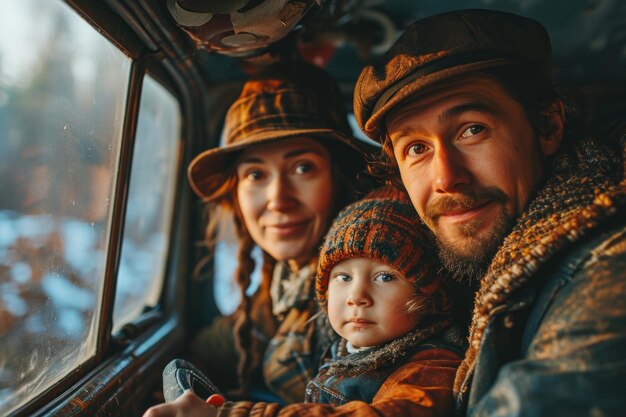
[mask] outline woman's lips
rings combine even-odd
[[[299,221],[297,222],[292,222],[277,224],[266,226],[266,229],[271,232],[282,238],[292,237],[295,235],[299,235],[307,226],[309,222],[307,221]]]

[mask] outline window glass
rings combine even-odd
[[[239,243],[238,241],[234,222],[230,213],[224,212],[219,212],[220,222],[217,228],[217,235],[213,255],[213,292],[216,305],[221,314],[226,315],[233,313],[241,301],[240,291],[235,276],[238,260]],[[250,286],[246,289],[246,294],[251,295],[257,290],[260,285],[261,277],[261,269],[263,256],[260,247],[255,246],[252,251],[252,257],[255,262],[255,267],[250,279]],[[224,146],[225,135],[224,128],[220,135],[220,146]]]
[[[377,142],[371,139],[360,129],[353,113],[348,113],[348,121],[352,131],[355,138],[369,145],[380,148],[380,144]]]
[[[238,261],[238,256],[239,244],[237,240],[234,223],[231,217],[227,216],[221,216],[223,219],[218,228],[216,243],[214,250],[213,277],[213,289],[216,305],[218,309],[222,314],[227,315],[233,313],[241,301],[240,290],[235,278],[236,269]],[[246,291],[247,295],[252,295],[259,287],[261,278],[262,252],[258,246],[255,246],[252,252],[252,257],[255,262],[255,268],[250,278],[250,285]]]
[[[113,322],[113,332],[140,315],[144,307],[156,305],[161,292],[166,264],[171,221],[175,198],[175,191],[181,146],[179,139],[181,121],[179,105],[174,96],[152,78],[146,75],[143,84],[136,137],[135,141],[122,249],[121,262],[119,268]]]
[[[94,355],[115,183],[131,60],[67,6],[58,0],[3,1],[0,10],[0,416],[9,413],[40,393]]]

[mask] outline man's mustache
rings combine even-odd
[[[428,204],[425,210],[425,216],[429,219],[433,220],[440,215],[459,210],[468,210],[484,204],[489,201],[494,201],[502,203],[507,202],[507,196],[503,191],[495,187],[484,187],[486,188],[463,189],[459,190],[458,194],[451,196],[444,196],[437,199]]]

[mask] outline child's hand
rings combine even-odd
[[[186,391],[174,401],[170,403],[157,405],[150,408],[144,413],[143,417],[213,417],[217,416],[217,407],[211,404],[217,405],[220,402],[219,399],[213,399],[208,403],[197,396],[190,390]],[[223,404],[223,398],[221,397]]]

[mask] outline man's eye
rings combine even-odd
[[[408,149],[408,155],[411,156],[417,156],[422,154],[427,151],[428,148],[425,145],[421,144],[412,144]]]
[[[389,282],[393,280],[394,278],[393,274],[386,272],[381,272],[376,275],[374,280],[376,281],[383,282]]]
[[[353,279],[348,275],[346,274],[339,274],[335,275],[334,279],[339,282],[349,282]]]
[[[466,129],[461,133],[461,137],[463,138],[467,138],[476,135],[480,133],[485,130],[484,126],[480,125],[472,125]]]

